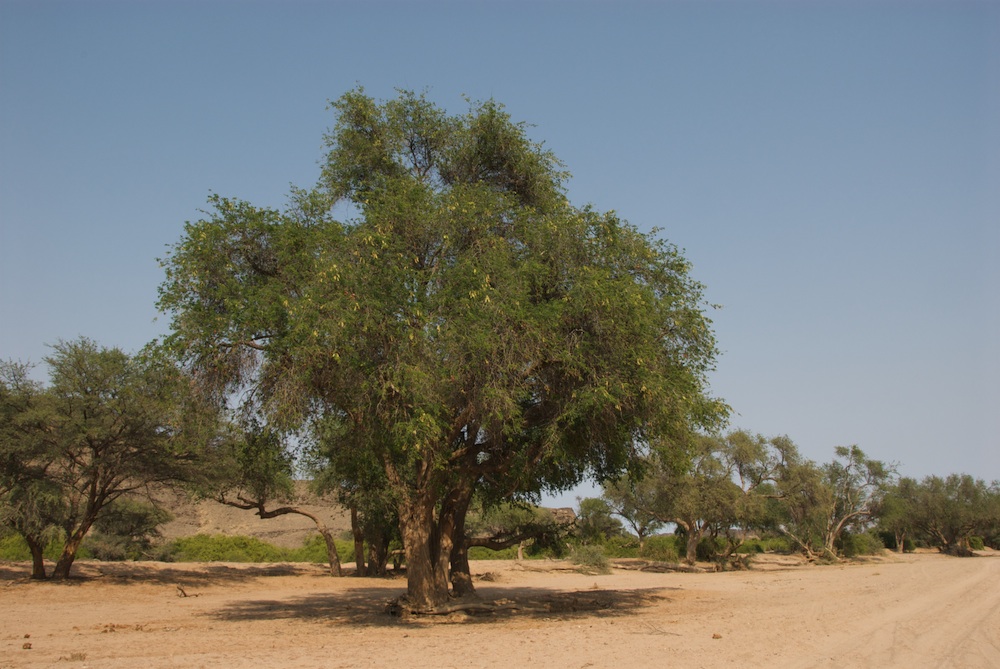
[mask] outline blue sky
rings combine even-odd
[[[722,354],[711,383],[735,410],[732,425],[768,435],[787,434],[815,461],[828,461],[835,446],[855,444],[913,476],[966,472],[991,480],[1000,474],[1000,2],[281,2],[61,2],[0,0],[0,357],[40,362],[50,343],[83,335],[133,352],[165,329],[153,306],[163,274],[157,263],[212,192],[282,206],[290,184],[309,187],[318,176],[323,134],[334,122],[326,103],[359,84],[377,98],[393,97],[396,87],[420,90],[453,113],[466,111],[465,98],[496,98],[567,164],[571,201],[611,210],[683,247],[716,310],[712,314]]]

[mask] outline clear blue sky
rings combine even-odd
[[[213,192],[280,207],[291,184],[309,187],[317,177],[323,134],[334,122],[326,103],[360,83],[376,98],[392,97],[397,87],[422,90],[453,113],[466,111],[464,97],[497,99],[568,165],[572,201],[615,211],[643,229],[655,228],[686,251],[710,301],[723,305],[713,316],[721,350],[712,388],[735,409],[732,425],[769,435],[787,434],[815,461],[829,461],[835,446],[855,444],[913,476],[964,471],[990,480],[1000,477],[1000,3],[992,2],[272,2],[61,2],[0,0],[0,357],[40,362],[50,343],[83,335],[133,352],[164,330],[153,306],[162,274],[157,262]]]

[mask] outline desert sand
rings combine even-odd
[[[79,562],[72,583],[30,582],[24,563],[0,563],[0,668],[25,667],[156,669],[163,667],[306,668],[347,667],[663,667],[951,667],[968,669],[1000,666],[1000,554],[988,551],[975,558],[961,559],[930,553],[886,555],[860,562],[819,566],[788,556],[760,556],[753,570],[721,573],[654,573],[616,567],[610,575],[580,574],[563,561],[474,561],[477,592],[484,601],[501,603],[498,613],[397,618],[384,612],[387,603],[405,592],[405,579],[331,578],[320,566],[292,564],[253,565]]]

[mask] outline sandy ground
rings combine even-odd
[[[78,578],[67,584],[29,582],[26,564],[0,562],[0,667],[118,668],[205,667],[299,668],[344,667],[646,667],[952,667],[965,669],[1000,666],[1000,552],[959,560],[931,553],[881,557],[866,562],[817,567],[789,557],[763,556],[752,571],[721,573],[651,573],[616,568],[611,575],[576,574],[567,562],[473,562],[478,593],[486,601],[511,601],[518,608],[493,614],[399,619],[384,613],[385,604],[405,591],[404,579],[330,578],[317,566],[79,562]]]

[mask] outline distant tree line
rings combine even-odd
[[[584,500],[581,509],[603,504],[603,521],[588,520],[616,531],[611,516],[619,517],[640,542],[670,524],[685,541],[684,560],[693,564],[706,537],[714,559],[728,560],[750,536],[780,536],[810,559],[834,560],[867,547],[886,547],[901,551],[917,544],[934,547],[952,555],[969,555],[975,543],[996,547],[1000,544],[1000,483],[989,484],[965,474],[927,477],[921,481],[898,477],[896,467],[868,457],[858,446],[836,448],[833,460],[819,465],[802,457],[794,443],[785,436],[769,438],[736,430],[726,435],[693,435],[686,457],[667,460],[655,451],[647,455],[640,474],[605,483],[601,500]]]

